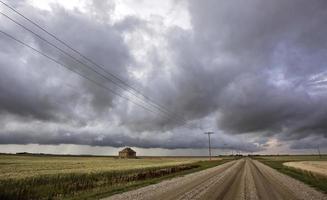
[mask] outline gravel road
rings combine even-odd
[[[323,194],[304,184],[294,179],[282,174],[271,168],[255,160],[249,158],[245,158],[236,161],[232,161],[219,166],[198,172],[169,180],[132,191],[116,195],[104,199],[107,200],[133,200],[137,199],[144,200],[159,200],[163,199],[168,200],[183,200],[192,199],[211,200],[215,199],[230,200],[255,200],[259,199],[268,200],[294,200],[298,199],[309,200],[318,200],[322,199],[327,200],[327,195]]]

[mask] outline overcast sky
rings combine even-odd
[[[30,152],[84,154],[116,154],[117,150],[127,146],[135,147],[141,155],[206,155],[208,142],[204,131],[214,131],[212,142],[215,154],[236,151],[259,153],[316,153],[318,145],[324,153],[327,145],[327,0],[287,0],[266,1],[258,0],[224,0],[170,0],[164,1],[142,0],[91,1],[81,0],[66,1],[62,0],[10,0],[5,2],[67,44],[71,49],[56,40],[4,5],[0,3],[0,59],[0,152]],[[42,55],[10,38],[8,34],[42,53]],[[124,84],[113,84],[113,79]]]

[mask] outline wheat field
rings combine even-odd
[[[120,159],[116,157],[100,156],[71,156],[37,155],[28,154],[26,155],[18,155],[0,154],[0,199],[63,199],[94,199],[100,196],[106,196],[120,191],[120,192],[144,185],[150,184],[161,179],[176,176],[180,174],[189,173],[218,165],[228,161],[234,158],[216,158],[211,161],[204,157],[139,157],[135,159]]]
[[[92,173],[113,171],[117,171],[148,168],[170,166],[183,164],[187,164],[201,160],[201,158],[180,158],[158,157],[147,157],[136,159],[119,159],[115,157],[107,157],[65,156],[49,156],[21,155],[0,155],[0,180],[12,178],[17,179],[42,175],[62,174],[69,173]]]

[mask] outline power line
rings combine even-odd
[[[28,48],[50,60],[81,77],[84,78],[98,86],[118,96],[121,98],[131,102],[132,103],[152,113],[153,114],[159,114],[163,115],[163,113],[159,113],[137,102],[136,102],[129,98],[124,96],[100,83],[75,70],[46,54],[28,44],[1,30],[0,29],[0,33],[1,33],[15,41],[20,44]],[[181,126],[186,126],[185,124],[181,124]],[[174,133],[171,129],[170,131]]]
[[[49,45],[58,50],[62,53],[68,56],[76,62],[80,64],[94,72],[98,75],[113,83],[122,89],[124,90],[126,89],[122,87],[116,83],[116,82],[109,78],[105,76],[96,70],[77,59],[75,57],[63,50],[58,47],[44,38],[28,28],[23,25],[0,11],[0,14],[16,24],[28,31],[40,39],[45,42]],[[152,105],[153,104],[148,104],[151,106],[155,108],[161,112],[164,112],[169,118],[171,114],[167,111]],[[132,93],[131,93],[132,95],[143,102],[148,103],[142,99],[139,98],[136,94]],[[179,119],[174,116],[172,117],[174,118],[185,124],[186,122]]]
[[[100,69],[107,74],[114,78],[117,81],[114,81],[111,79],[105,76],[96,70],[93,69],[93,68],[77,59],[73,56],[42,37],[36,33],[26,27],[3,13],[1,13],[2,15],[23,28],[28,31],[37,36],[37,37],[58,50],[63,53],[65,54],[77,62],[88,68],[116,85],[122,89],[125,90],[130,91],[128,92],[139,99],[141,99],[136,95],[140,95],[147,100],[150,105],[155,108],[161,112],[164,112],[170,116],[171,115],[167,108],[157,103],[149,97],[148,97],[134,87],[130,85],[114,74],[105,69],[104,67],[99,65],[91,59],[87,57],[80,52],[73,48],[53,34],[48,31],[39,25],[29,18],[25,16],[9,5],[0,0],[1,3],[14,12],[43,31],[62,44],[71,50],[90,63],[94,65],[99,69]],[[186,122],[179,114],[175,113],[172,117],[186,124]],[[118,81],[119,83],[115,82]]]
[[[143,105],[133,101],[131,99],[120,94],[110,88],[107,87],[99,83],[95,80],[92,79],[77,71],[64,64],[48,55],[33,47],[20,40],[5,32],[1,30],[0,29],[0,33],[1,33],[15,41],[20,44],[31,49],[36,52],[52,61],[65,68],[81,77],[86,79],[91,82],[99,86],[120,97],[133,103],[138,106],[139,106],[148,111],[155,114],[159,114],[157,113],[156,113],[152,110],[148,108]]]

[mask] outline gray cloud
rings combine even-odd
[[[267,2],[257,0],[243,1],[239,0],[227,1],[190,1],[188,3],[192,29],[183,29],[177,26],[163,27],[158,31],[155,23],[163,24],[159,19],[144,21],[135,16],[129,16],[117,22],[112,22],[111,15],[115,8],[114,3],[94,1],[87,6],[88,16],[78,10],[66,10],[58,5],[52,5],[51,11],[42,11],[28,5],[22,1],[12,4],[17,8],[50,30],[72,46],[127,82],[138,88],[142,88],[142,92],[170,110],[173,116],[181,115],[194,129],[180,128],[180,123],[170,117],[152,114],[61,68],[38,55],[14,43],[4,36],[0,37],[0,95],[0,124],[6,127],[0,131],[0,140],[2,144],[80,144],[118,147],[127,145],[148,148],[204,148],[207,144],[206,138],[200,133],[205,129],[216,129],[217,135],[213,143],[218,148],[260,151],[267,147],[268,138],[276,137],[280,140],[287,141],[293,149],[310,148],[319,145],[326,146],[325,142],[327,130],[326,56],[327,51],[326,2],[322,0],[311,2],[306,1],[282,0]],[[11,33],[96,81],[138,102],[134,96],[122,91],[104,78],[59,53],[35,37],[1,18],[1,29]],[[137,50],[142,52],[142,60],[138,60],[132,50],[134,43],[139,44]],[[131,75],[131,71],[142,72],[144,69],[146,74],[139,79]],[[143,37],[135,37],[138,32]],[[318,142],[315,138],[322,138]],[[125,40],[130,37],[134,40]]]
[[[293,149],[314,149],[318,151],[319,148],[322,152],[324,150],[321,150],[327,146],[327,141],[326,137],[317,135],[306,135],[308,136],[299,140],[296,140],[292,141],[290,147]]]
[[[305,1],[291,1],[263,2],[254,0],[245,2],[241,1],[189,1],[189,7],[194,31],[173,30],[171,34],[171,43],[172,49],[177,51],[175,59],[182,73],[177,73],[173,80],[178,80],[177,89],[182,97],[190,97],[189,105],[180,110],[193,111],[197,114],[205,115],[216,110],[218,111],[217,120],[218,127],[230,133],[254,133],[267,135],[284,134],[284,139],[306,138],[308,134],[322,134],[326,137],[326,127],[323,122],[327,116],[326,107],[326,94],[322,92],[317,94],[313,92],[314,88],[308,86],[314,77],[326,71],[326,53],[327,41],[323,35],[327,33],[324,19],[327,5],[325,1],[317,1],[313,3]],[[199,106],[201,111],[196,111]]]
[[[70,111],[75,113],[80,111],[68,109],[69,107],[76,106],[84,100],[87,104],[91,104],[92,111],[99,112],[105,108],[112,107],[112,102],[116,96],[107,92],[91,82],[71,73],[67,70],[53,62],[26,49],[22,53],[17,55],[15,51],[22,48],[11,41],[6,41],[8,38],[2,38],[9,48],[14,50],[3,55],[5,57],[16,54],[16,56],[26,60],[18,63],[14,56],[12,64],[6,58],[1,59],[4,69],[1,78],[4,94],[1,100],[5,101],[1,104],[3,110],[12,113],[30,115],[39,119],[44,118],[47,120],[57,114],[66,114]],[[81,13],[68,12],[60,7],[55,6],[52,12],[40,12],[36,9],[28,6],[21,8],[29,11],[34,10],[32,17],[42,24],[44,24],[64,41],[68,41],[76,49],[102,66],[107,70],[119,76],[126,80],[126,65],[132,61],[127,47],[124,43],[119,31],[109,25],[100,22],[96,23]],[[19,32],[15,36],[31,41],[34,47],[38,48],[49,55],[75,70],[102,84],[105,84],[105,79],[79,63],[71,59],[62,53],[57,51],[46,43],[27,31],[17,26],[7,26],[7,31],[12,33]],[[44,37],[67,51],[67,48],[60,45],[52,39],[41,34]],[[112,90],[116,90],[115,86],[109,85]],[[69,51],[68,52],[76,56],[76,53]],[[49,20],[52,24],[48,24]],[[59,107],[63,107],[62,111]]]

